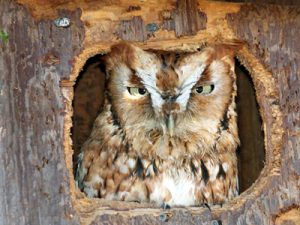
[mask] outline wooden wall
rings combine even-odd
[[[142,1],[109,0],[99,1],[76,0],[72,1],[0,0],[0,30],[8,32],[8,42],[2,41],[0,37],[0,165],[0,224],[161,224],[161,213],[169,218],[167,224],[211,224],[211,221],[220,221],[224,224],[282,224],[287,219],[296,221],[300,217],[297,208],[300,204],[299,184],[300,168],[300,109],[300,68],[300,43],[297,39],[300,35],[300,8],[294,4],[289,6],[268,4],[262,5],[198,0],[159,1],[154,0]],[[260,177],[254,185],[240,196],[222,207],[213,207],[211,212],[203,208],[178,208],[165,212],[150,205],[140,205],[133,203],[122,204],[84,198],[75,188],[72,171],[72,153],[70,136],[74,82],[87,59],[94,55],[108,51],[110,45],[122,39],[132,41],[144,48],[157,48],[166,50],[179,49],[193,50],[206,43],[222,42],[237,39],[245,41],[247,45],[237,54],[240,60],[251,74],[255,87],[262,117],[265,134],[266,158],[265,166]],[[57,28],[52,21],[58,17],[69,17],[72,25],[67,28]],[[189,18],[189,11],[194,16]]]
[[[65,154],[63,146],[64,114],[64,102],[60,86],[60,80],[69,78],[72,68],[72,62],[75,56],[81,52],[81,43],[84,37],[84,29],[80,17],[80,10],[69,11],[65,10],[60,12],[71,18],[74,24],[70,29],[59,29],[54,25],[52,20],[36,21],[25,8],[14,1],[0,0],[0,30],[6,31],[9,35],[7,43],[0,41],[0,113],[0,193],[0,224],[6,225],[17,224],[79,224],[78,219],[71,219],[69,215],[76,215],[71,203],[69,177],[69,172],[66,167]]]

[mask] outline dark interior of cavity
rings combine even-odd
[[[238,122],[239,136],[241,144],[237,151],[238,159],[239,182],[240,190],[241,192],[250,187],[253,182],[257,179],[264,165],[265,154],[264,141],[262,122],[259,111],[258,105],[256,100],[255,93],[254,85],[252,81],[249,73],[244,66],[242,66],[236,59],[235,70],[237,77],[237,97],[236,101],[237,105]]]
[[[262,123],[255,96],[254,86],[248,71],[236,60],[236,65],[237,83],[238,91],[236,101],[237,105],[238,121],[239,135],[241,144],[237,151],[239,172],[239,178],[240,190],[241,192],[251,186],[258,177],[264,165],[265,154],[264,147],[264,139],[262,129]],[[105,82],[105,75],[103,63],[101,62],[102,55],[96,55],[88,60],[78,77],[75,86],[73,106],[74,113],[73,118],[72,136],[74,153],[73,158],[74,162],[73,165],[76,166],[76,159],[81,147],[89,135],[93,126],[93,123],[102,108],[104,98]]]
[[[99,113],[101,112],[104,101],[105,80],[104,65],[102,62],[102,55],[96,55],[88,60],[77,78],[74,89],[73,112],[73,124],[71,132],[72,136],[74,154],[73,155],[73,165],[75,170],[77,156],[80,152],[81,147],[90,134],[93,126],[94,121]]]

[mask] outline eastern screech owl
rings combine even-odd
[[[111,52],[105,57],[107,78],[107,84],[104,108],[97,118],[90,136],[83,146],[79,159],[76,175],[77,186],[85,192],[88,197],[98,197],[110,200],[152,202],[158,205],[185,206],[208,204],[222,204],[238,194],[237,166],[236,149],[239,143],[237,130],[235,106],[236,87],[234,67],[234,54],[237,47],[233,44],[221,44],[204,48],[197,52],[189,53],[177,53],[158,51],[145,51],[133,45],[122,43],[112,47]]]

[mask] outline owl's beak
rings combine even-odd
[[[165,100],[165,103],[162,108],[165,119],[168,132],[169,136],[172,137],[174,136],[174,129],[175,125],[176,115],[177,112],[180,107],[176,101],[177,96],[175,95],[166,95],[161,97]]]
[[[173,137],[174,133],[174,118],[173,114],[170,114],[167,119],[167,126],[170,137]]]

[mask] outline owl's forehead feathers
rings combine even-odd
[[[155,67],[158,67],[159,63],[158,59],[157,58],[154,54],[145,51],[133,45],[126,43],[122,43],[112,46],[110,53],[105,57],[105,58],[107,70],[110,70],[117,66],[118,64],[122,63],[126,65],[130,68],[134,70],[138,70],[137,69],[147,71],[151,70],[155,70]]]
[[[177,53],[173,52],[153,51],[146,51],[138,47],[131,44],[125,42],[117,44],[112,47],[110,52],[105,58],[106,64],[109,69],[113,67],[121,62],[126,64],[132,68],[147,69],[151,66],[155,65],[155,67],[159,68],[163,65],[181,67],[185,65],[195,66],[198,62],[205,62],[208,64],[214,60],[219,60],[225,57],[233,58],[236,52],[242,47],[243,43],[235,41],[235,42],[228,44],[219,44],[209,47],[204,47],[201,51],[192,53]]]

